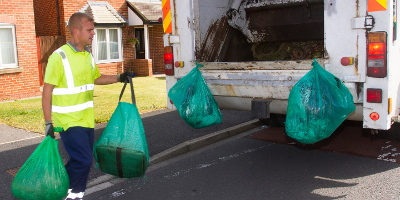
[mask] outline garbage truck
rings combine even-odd
[[[400,132],[393,128],[400,120],[399,112],[400,106],[400,47],[397,26],[397,0],[234,0],[162,0],[164,33],[164,57],[167,91],[181,78],[188,74],[198,64],[203,65],[200,70],[210,90],[221,109],[229,109],[251,111],[254,117],[274,123],[283,125],[287,110],[289,93],[295,84],[313,67],[311,65],[315,57],[323,68],[341,80],[352,94],[356,110],[348,116],[347,120],[359,121],[366,130],[376,133],[380,130],[392,130],[391,134],[400,136]],[[174,108],[173,102],[168,99],[168,108]]]

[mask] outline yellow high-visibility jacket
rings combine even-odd
[[[84,53],[75,48],[72,44],[68,43],[58,49],[49,57],[49,61],[46,70],[44,82],[50,84],[55,85],[52,96],[52,114],[55,127],[62,127],[64,131],[71,127],[78,126],[88,128],[94,128],[95,124],[94,119],[94,108],[93,100],[94,80],[101,76],[101,75],[92,55],[86,47]]]

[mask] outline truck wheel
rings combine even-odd
[[[259,119],[262,123],[268,126],[275,127],[284,127],[285,125],[284,123],[286,119],[286,115],[282,114],[272,114],[271,112],[270,117],[270,118],[263,119]]]
[[[392,123],[391,129],[387,130],[379,130],[378,133],[385,139],[397,141],[400,141],[400,123],[394,123],[393,125]]]

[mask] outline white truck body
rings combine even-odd
[[[220,21],[232,7],[239,8],[238,12],[251,9],[258,6],[265,8],[269,6],[279,7],[286,4],[307,3],[308,0],[195,0],[170,0],[171,5],[172,33],[164,35],[164,46],[172,46],[174,61],[180,61],[184,63],[183,67],[174,67],[174,74],[166,76],[167,86],[167,92],[181,78],[189,73],[195,66],[195,61],[204,66],[200,70],[220,108],[251,111],[252,99],[259,98],[270,101],[269,113],[286,114],[287,102],[291,89],[311,68],[312,59],[298,60],[251,61],[227,62],[202,61],[199,57],[207,53],[204,49],[221,52],[222,47],[214,44],[214,40],[224,41],[227,35],[219,34],[217,38],[209,38],[208,32],[219,25]],[[397,5],[397,0],[383,0],[388,4],[385,11],[368,12],[368,1],[350,0],[321,0],[323,8],[323,33],[324,55],[317,59],[321,66],[344,82],[351,93],[357,110],[349,115],[348,120],[363,121],[363,128],[387,130],[391,128],[393,121],[398,122],[400,103],[399,95],[400,91],[400,44],[394,26],[396,21]],[[368,45],[367,36],[369,32],[383,32],[387,33],[386,52],[387,59],[386,64],[387,74],[384,78],[369,77],[367,73]],[[256,37],[266,37],[266,33],[249,29],[249,19],[244,17],[237,16],[235,23],[242,27],[242,32],[251,34],[246,39],[251,42],[258,42]],[[371,103],[366,101],[368,88],[382,89],[382,103]],[[350,57],[354,59],[354,63],[346,66],[342,65],[340,60],[344,57]],[[370,113],[379,113],[379,119],[371,120]],[[168,108],[174,108],[173,104],[168,100]]]

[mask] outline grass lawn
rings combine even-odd
[[[44,133],[44,120],[41,103],[41,98],[18,100],[17,101],[0,103],[0,123],[3,124],[39,133]],[[165,77],[134,77],[133,81],[136,104],[140,113],[146,112],[167,107],[167,98]],[[94,90],[95,118],[95,122],[98,123],[108,122],[118,103],[120,93],[124,83],[117,83],[115,84],[101,86],[96,85]],[[128,83],[123,96],[122,101],[131,103],[131,91]]]

